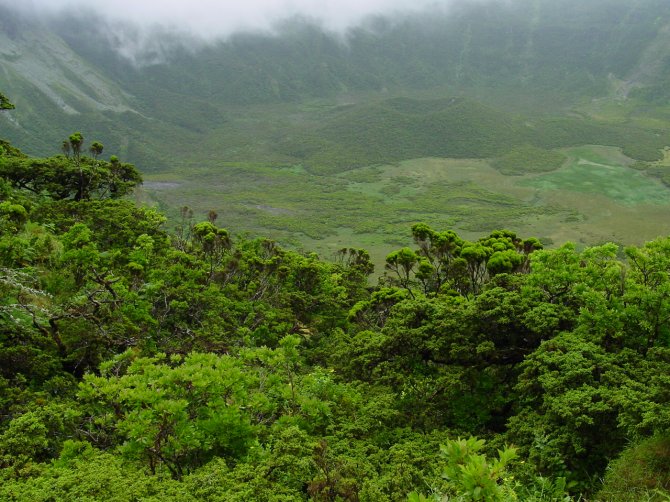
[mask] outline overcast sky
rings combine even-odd
[[[278,20],[299,14],[321,21],[327,28],[342,29],[357,23],[366,16],[373,14],[424,9],[429,6],[445,6],[450,0],[87,0],[23,0],[19,3],[25,7],[29,6],[41,11],[49,11],[82,6],[90,8],[117,19],[130,19],[142,25],[160,25],[174,27],[187,31],[194,31],[203,35],[224,35],[240,29],[263,29],[269,27]],[[0,0],[0,4],[9,4],[9,0]]]

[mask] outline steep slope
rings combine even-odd
[[[0,80],[3,91],[10,95],[17,106],[15,110],[0,117],[0,136],[13,142],[32,154],[49,155],[58,151],[62,140],[74,131],[81,130],[86,135],[103,142],[107,150],[150,168],[162,165],[159,145],[164,140],[156,133],[153,140],[147,140],[145,132],[151,130],[152,120],[140,110],[137,101],[116,78],[115,74],[99,67],[95,62],[79,54],[48,24],[39,18],[15,11],[0,4]]]
[[[19,108],[8,117],[11,126],[3,132],[6,137],[28,144],[31,150],[37,150],[43,153],[58,145],[51,143],[55,138],[51,135],[42,133],[53,129],[64,134],[57,124],[66,125],[89,121],[91,117],[109,112],[118,113],[134,112],[128,95],[106,75],[96,69],[84,59],[80,57],[56,34],[38,21],[0,6],[0,73],[4,90],[11,95]]]
[[[149,170],[180,161],[199,162],[205,149],[211,153],[250,152],[247,161],[306,159],[330,170],[334,164],[351,165],[429,155],[488,156],[504,153],[504,145],[531,143],[540,146],[562,146],[571,126],[583,137],[598,138],[603,134],[582,134],[591,127],[585,122],[550,123],[548,132],[536,130],[543,124],[536,116],[563,115],[573,104],[608,94],[612,82],[625,82],[618,90],[625,98],[632,87],[646,99],[664,99],[667,79],[667,46],[670,5],[666,0],[561,0],[518,0],[507,2],[464,2],[447,13],[427,13],[398,18],[373,18],[343,34],[329,33],[303,20],[288,21],[273,34],[240,34],[209,43],[198,43],[170,32],[148,37],[132,26],[120,26],[85,12],[39,21],[0,6],[0,75],[2,88],[18,104],[17,110],[0,117],[1,134],[33,154],[53,153],[63,136],[77,129],[104,142],[108,148]],[[417,99],[409,102],[414,110],[394,109],[390,101],[380,107],[374,104],[397,95],[430,101],[457,95],[488,103],[492,108],[424,110]],[[315,101],[330,106],[343,100],[359,106],[324,114],[302,104]],[[493,108],[531,116],[533,126],[497,116]],[[625,147],[626,131],[609,135],[605,144]],[[260,118],[253,122],[246,112],[252,105]],[[559,141],[548,138],[557,130]]]
[[[80,58],[58,37],[52,33],[37,29],[25,29],[13,39],[6,33],[0,32],[0,56],[6,80],[19,80],[24,85],[32,85],[63,112],[70,115],[77,114],[91,110],[120,112],[131,111],[126,94],[108,79],[94,69],[85,61]]]
[[[670,73],[670,21],[663,21],[659,18],[658,22],[661,26],[657,33],[656,38],[646,47],[633,70],[628,74],[618,90],[620,97],[626,99],[632,90],[649,100],[659,102],[667,102],[670,97],[670,89],[667,84]]]
[[[204,99],[221,105],[290,102],[354,91],[417,90],[446,85],[465,92],[479,87],[516,89],[526,94],[551,91],[558,97],[596,96],[607,91],[610,74],[623,80],[640,66],[648,67],[662,55],[652,48],[662,44],[663,27],[670,21],[670,6],[665,0],[560,0],[516,0],[508,2],[463,2],[449,11],[417,14],[399,18],[373,18],[341,35],[327,32],[303,19],[290,20],[277,27],[276,33],[242,33],[203,45],[173,33],[158,33],[150,39],[128,27],[120,27],[87,15],[79,17],[64,17],[52,22],[51,27],[81,56],[106,72],[143,99],[156,89],[180,95],[185,99]],[[119,60],[118,53],[131,54],[138,68]],[[645,86],[655,84],[655,77],[644,82]]]

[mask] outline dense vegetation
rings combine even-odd
[[[564,155],[559,152],[539,149],[529,145],[526,145],[513,149],[503,156],[494,160],[491,165],[502,173],[508,175],[521,175],[529,173],[539,173],[553,171],[561,167],[567,159]]]
[[[133,26],[120,26],[85,10],[69,9],[61,17],[49,18],[23,14],[11,5],[0,5],[0,38],[7,49],[0,56],[4,90],[16,101],[18,127],[9,127],[3,136],[39,155],[47,155],[58,139],[76,129],[88,130],[118,154],[149,169],[160,169],[184,160],[203,159],[202,151],[218,147],[222,158],[230,159],[238,151],[245,161],[267,160],[266,145],[308,136],[306,148],[322,140],[339,155],[350,146],[351,140],[342,134],[342,122],[362,120],[366,116],[378,121],[373,130],[395,125],[395,129],[406,129],[421,142],[392,142],[384,161],[428,156],[441,149],[461,155],[498,156],[507,152],[491,139],[501,126],[496,110],[456,105],[454,112],[465,115],[482,136],[483,150],[464,144],[429,145],[429,151],[416,155],[426,144],[428,127],[437,122],[437,132],[454,129],[445,114],[435,113],[426,124],[404,111],[363,106],[388,96],[439,98],[463,95],[510,111],[563,115],[571,106],[619,92],[616,87],[620,82],[640,104],[668,105],[664,93],[669,49],[665,36],[670,10],[666,0],[590,0],[587,4],[579,0],[516,0],[512,2],[462,2],[447,11],[417,13],[399,19],[378,17],[338,35],[303,20],[289,20],[272,33],[240,33],[208,43],[194,43],[170,33],[147,38]],[[312,135],[312,123],[324,124],[320,113],[305,113],[302,104],[350,103],[361,107],[323,127],[323,134]],[[252,106],[265,106],[264,123],[254,125],[255,144],[247,152],[243,132]],[[563,139],[574,127],[587,132],[593,123],[572,119],[556,128],[558,146],[570,146]],[[590,139],[584,143],[626,146],[626,126],[603,142]],[[301,115],[300,120],[272,119],[272,106],[291,104],[290,116]],[[532,145],[546,148],[555,131],[547,131],[547,137]],[[373,147],[360,161],[380,157]],[[283,158],[274,150],[269,155],[275,163]],[[514,138],[518,145],[528,144],[528,137]],[[310,119],[306,127],[299,127],[305,115]],[[29,60],[40,52],[45,59]],[[603,130],[588,137],[604,136]]]
[[[164,215],[123,198],[142,180],[135,168],[112,157],[101,161],[102,143],[92,143],[87,156],[82,135],[76,132],[63,143],[63,156],[32,159],[4,141],[0,146],[0,495],[3,500],[257,500],[286,501],[565,500],[582,495],[616,501],[667,498],[669,413],[667,388],[670,347],[670,237],[622,250],[612,243],[579,251],[571,243],[546,251],[539,241],[502,230],[472,242],[421,223],[410,228],[415,245],[390,252],[378,286],[368,284],[374,267],[366,250],[343,248],[334,264],[313,255],[285,250],[269,239],[234,237],[219,224],[215,211],[199,222],[185,206],[176,229],[167,229]]]
[[[506,2],[462,2],[449,9],[371,19],[337,34],[303,19],[287,20],[271,32],[237,33],[221,39],[193,40],[169,31],[149,34],[127,23],[114,23],[84,9],[69,9],[56,16],[27,11],[18,3],[0,5],[0,68],[3,90],[18,107],[0,115],[1,136],[34,156],[51,157],[60,141],[74,130],[83,130],[126,161],[142,166],[147,183],[135,196],[156,204],[172,218],[185,205],[201,217],[215,209],[230,232],[267,236],[292,249],[316,250],[330,260],[341,246],[365,247],[379,270],[389,249],[411,244],[407,229],[421,220],[474,239],[502,227],[551,242],[575,241],[580,246],[610,241],[635,245],[670,231],[670,196],[654,177],[670,185],[670,156],[662,151],[670,142],[670,105],[665,97],[670,49],[670,4],[665,0],[559,0],[514,0]],[[45,170],[66,164],[53,161]]]
[[[661,130],[647,130],[628,125],[606,124],[574,117],[539,119],[532,121],[460,98],[422,100],[405,98],[395,98],[368,105],[342,107],[330,113],[320,125],[281,142],[278,149],[289,161],[300,162],[313,172],[327,174],[364,166],[391,163],[421,157],[478,158],[503,157],[496,165],[506,174],[521,174],[554,170],[562,165],[561,154],[541,150],[590,144],[620,146],[625,154],[641,161],[656,161],[662,158],[661,150],[670,142],[668,133]]]

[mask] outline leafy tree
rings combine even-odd
[[[647,243],[641,248],[626,248],[625,252],[630,266],[630,270],[626,277],[624,301],[626,321],[634,329],[626,330],[626,345],[635,348],[644,354],[654,346],[670,347],[670,328],[667,324],[670,320],[670,275],[668,271],[670,264],[670,238],[664,238]]]
[[[434,294],[454,292],[461,295],[478,294],[482,291],[484,286],[493,276],[503,273],[528,273],[531,253],[542,248],[541,242],[533,238],[523,240],[517,237],[515,233],[505,230],[492,232],[489,236],[481,238],[476,242],[469,242],[461,239],[453,231],[437,232],[422,222],[412,227],[412,235],[419,248],[416,253],[407,247],[387,255],[387,269],[396,275],[391,281],[407,289],[412,294],[412,288],[420,284],[425,294]]]
[[[412,234],[415,242],[419,247],[419,253],[426,258],[432,266],[432,277],[425,277],[424,280],[429,281],[428,289],[435,292],[439,292],[444,284],[451,280],[455,279],[452,265],[459,256],[464,242],[453,231],[436,232],[427,225],[422,223],[412,226]],[[430,270],[424,267],[426,272]]]
[[[80,131],[75,133],[71,134],[68,139],[72,153],[74,157],[75,161],[80,160],[83,143],[84,138]]]
[[[0,157],[0,176],[10,182],[13,187],[28,190],[38,195],[44,193],[57,200],[72,199],[79,201],[94,198],[118,198],[129,194],[143,179],[133,165],[119,162],[114,156],[109,163],[81,155],[83,138],[79,132],[70,137],[69,145],[73,155],[69,156],[70,149],[66,150],[66,156],[57,156],[44,159],[36,159],[20,157]]]
[[[396,288],[388,288],[384,287],[378,289],[372,293],[369,299],[359,301],[349,310],[348,315],[349,320],[356,323],[361,329],[375,328],[382,328],[391,314],[392,307],[410,296],[406,290],[400,290]]]
[[[72,408],[70,403],[60,403],[53,401],[44,406],[36,406],[10,421],[4,431],[0,436],[0,467],[11,467],[18,472],[32,462],[42,462],[57,457],[65,440],[73,435],[80,411]]]
[[[164,356],[136,359],[129,364],[123,374],[119,374],[119,364],[126,365],[124,359],[133,356],[128,352],[122,358],[111,361],[102,367],[102,376],[86,375],[78,396],[89,403],[93,428],[88,434],[99,435],[101,426],[110,428],[111,433],[121,438],[120,451],[126,457],[143,461],[153,474],[165,467],[174,479],[182,479],[184,475],[215,457],[240,458],[248,449],[254,436],[252,425],[244,410],[249,401],[248,388],[250,381],[241,368],[241,361],[229,357],[194,353],[183,358],[175,356],[169,359]]]
[[[113,256],[119,255],[119,263],[128,263],[123,258],[127,258],[126,247],[135,244],[140,235],[146,235],[152,238],[156,251],[165,251],[170,245],[169,238],[163,228],[167,218],[155,209],[146,207],[139,207],[132,201],[120,199],[102,199],[76,202],[72,200],[58,201],[46,200],[31,212],[31,218],[38,223],[52,226],[57,233],[64,233],[70,230],[74,224],[81,223],[96,231],[90,235],[98,248],[104,251],[113,251]]]
[[[412,290],[410,281],[412,273],[415,267],[419,262],[419,258],[417,254],[409,248],[403,248],[390,254],[386,258],[386,269],[395,273],[396,274],[399,285],[407,290],[410,296],[414,297]]]
[[[14,109],[15,107],[4,94],[0,93],[0,110],[7,110]]]
[[[89,150],[93,158],[97,160],[97,158],[101,155],[104,148],[102,144],[102,143],[95,141],[90,145]]]
[[[173,236],[164,231],[165,216],[118,197],[133,187],[112,188],[110,179],[124,167],[116,157],[98,161],[103,146],[94,144],[85,157],[82,135],[69,137],[65,156],[33,160],[2,141],[0,147],[0,301],[0,498],[11,500],[131,499],[124,478],[130,478],[137,497],[149,500],[341,500],[387,502],[430,499],[418,493],[430,486],[431,496],[460,500],[568,500],[564,488],[590,497],[609,462],[631,443],[670,431],[667,366],[670,362],[670,240],[661,238],[642,247],[595,246],[578,252],[572,244],[544,251],[540,243],[501,229],[470,243],[450,231],[439,232],[422,223],[411,227],[416,249],[404,248],[388,254],[387,272],[377,288],[367,283],[373,269],[367,251],[345,247],[334,264],[315,255],[286,250],[270,239],[234,239],[216,224],[216,212],[197,224],[185,207],[181,229]],[[501,448],[498,455],[481,441],[448,439],[476,434]],[[445,444],[443,455],[435,459],[438,444]],[[512,440],[515,449],[500,446]]]
[[[348,292],[347,296],[351,303],[367,298],[368,294],[367,288],[368,284],[368,278],[374,271],[374,265],[371,260],[369,253],[365,249],[348,248],[344,248],[337,252],[338,262],[342,269],[344,283],[347,288]]]
[[[193,226],[192,233],[194,240],[199,246],[203,254],[209,262],[209,269],[210,277],[212,277],[216,268],[221,265],[224,254],[231,248],[231,242],[227,230],[218,228],[211,222],[202,222]]]
[[[21,157],[26,158],[27,156],[21,152],[18,148],[14,147],[8,142],[0,139],[0,157]]]
[[[604,469],[608,461],[620,451],[625,443],[625,431],[618,422],[617,389],[609,386],[607,382],[620,380],[625,372],[616,356],[608,353],[600,346],[574,333],[565,333],[543,343],[521,366],[523,372],[516,387],[520,401],[520,408],[509,422],[509,438],[520,445],[540,474],[566,478],[581,488],[585,488],[590,481],[590,476]]]

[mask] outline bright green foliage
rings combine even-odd
[[[504,502],[518,500],[538,502],[568,502],[572,500],[565,490],[565,478],[559,478],[552,482],[544,478],[536,478],[530,486],[523,486],[516,481],[512,473],[514,461],[518,460],[517,450],[512,446],[497,450],[497,458],[490,458],[482,452],[486,441],[472,437],[468,439],[457,439],[440,446],[441,455],[446,461],[443,471],[443,476],[447,483],[443,489],[439,490],[430,499],[417,492],[409,493],[407,502],[422,502],[452,500],[465,501]]]
[[[253,463],[241,463],[231,468],[221,459],[214,460],[198,471],[185,478],[182,484],[183,488],[192,497],[185,499],[194,501],[205,500],[216,502],[243,502],[251,500],[274,502],[293,502],[306,500],[302,487],[296,488],[291,486],[290,478],[284,477],[286,466],[281,462],[290,461],[303,461],[309,459],[308,452],[295,450],[293,455],[281,455],[279,464],[274,463],[271,456],[267,458],[256,458]],[[299,464],[289,466],[288,471],[297,472],[301,468]],[[287,448],[296,447],[287,436]],[[309,470],[304,475],[309,478]]]
[[[644,352],[656,345],[670,347],[670,273],[668,268],[670,264],[670,238],[654,240],[641,248],[626,248],[625,252],[631,267],[626,295],[626,315],[637,327],[636,332],[629,334],[631,345]]]
[[[622,360],[620,364],[622,368],[621,375],[615,380],[620,387],[614,392],[613,401],[620,410],[618,417],[619,424],[627,433],[628,437],[637,439],[646,437],[656,434],[663,434],[670,429],[670,411],[668,407],[670,403],[666,390],[670,380],[667,371],[667,367],[670,362],[670,350],[666,348],[656,347],[649,350],[644,357],[638,355]]]
[[[507,448],[498,451],[498,459],[487,459],[485,455],[479,453],[486,442],[472,437],[468,439],[460,439],[449,442],[441,447],[441,452],[447,461],[447,465],[444,469],[444,474],[451,492],[465,500],[482,501],[492,502],[516,500],[516,495],[514,491],[511,476],[508,472],[510,462],[517,457],[515,448]]]
[[[541,243],[501,229],[470,243],[451,231],[436,231],[424,223],[411,228],[416,246],[389,253],[387,273],[376,287],[367,283],[373,269],[368,252],[350,247],[342,250],[336,263],[285,249],[269,239],[233,238],[211,211],[205,222],[194,222],[188,210],[176,235],[164,232],[165,216],[119,198],[60,198],[44,190],[21,189],[5,179],[0,186],[0,497],[10,500],[129,500],[128,485],[142,500],[346,500],[364,502],[426,501],[422,491],[459,500],[567,500],[565,490],[591,497],[608,465],[630,443],[670,431],[668,387],[670,295],[668,238],[620,251],[613,243],[577,251],[573,244],[543,251]],[[0,160],[5,167],[34,161],[4,148]],[[453,437],[485,437],[502,451],[497,454],[477,439],[453,441]],[[72,164],[79,135],[67,141],[71,158],[54,158]],[[80,153],[78,163],[101,163]]]
[[[117,375],[118,367],[131,354],[126,354],[123,359],[105,365],[102,376],[86,375],[79,391],[79,398],[90,404],[91,423],[96,424],[89,433],[95,436],[108,427],[111,434],[121,439],[120,451],[124,457],[144,461],[153,474],[165,467],[175,479],[181,479],[188,471],[205,463],[215,456],[238,458],[246,452],[253,438],[253,429],[248,417],[243,411],[249,401],[247,390],[249,383],[238,360],[228,357],[193,353],[183,359],[179,356],[142,358],[132,361],[123,375]],[[111,420],[107,414],[113,411],[115,415]]]
[[[20,225],[26,222],[28,214],[25,207],[19,204],[12,204],[6,201],[0,204],[0,213],[2,216],[2,218],[8,220],[16,225]]]
[[[89,150],[91,154],[94,159],[97,159],[98,156],[102,154],[104,147],[100,142],[95,141],[90,145]],[[110,162],[111,161],[115,160],[110,158]]]
[[[429,498],[425,496],[422,494],[415,492],[413,492],[408,495],[407,501],[410,502],[430,502],[435,500],[437,499],[433,497]]]
[[[70,147],[69,151],[71,151],[75,160],[80,160],[81,156],[81,151],[83,144],[84,138],[81,132],[75,132],[69,136],[68,140]]]
[[[528,271],[529,255],[534,251],[542,248],[541,242],[533,238],[522,240],[514,233],[506,230],[493,232],[487,237],[482,238],[475,242],[463,241],[453,231],[439,232],[432,229],[426,224],[420,223],[412,227],[413,238],[419,249],[415,252],[408,248],[403,248],[388,255],[386,268],[394,274],[389,280],[407,289],[412,295],[412,287],[418,283],[426,294],[433,294],[453,291],[463,295],[478,294],[489,279],[497,274]]]
[[[69,231],[63,235],[62,240],[64,247],[64,251],[62,258],[67,265],[72,271],[76,286],[81,287],[87,274],[98,267],[101,259],[96,245],[92,240],[92,232],[85,224],[77,223],[71,227]]]
[[[86,201],[47,201],[33,211],[32,218],[44,224],[54,226],[58,232],[67,232],[75,224],[82,223],[91,229],[95,229],[92,235],[93,240],[100,249],[124,251],[126,246],[135,242],[138,237],[144,234],[150,236],[154,241],[156,251],[164,251],[169,244],[169,240],[163,228],[166,218],[155,209],[137,206],[128,200],[114,199],[103,199]]]
[[[0,139],[0,157],[21,157],[25,158],[27,156],[21,152],[18,148],[14,147],[8,142],[4,140]]]
[[[0,485],[0,499],[21,502],[45,502],[55,500],[75,500],[85,502],[94,502],[102,500],[118,502],[131,502],[139,499],[153,502],[166,501],[197,501],[171,480],[149,476],[135,464],[126,462],[118,456],[92,448],[88,443],[69,440],[64,445],[61,456],[57,461],[40,467],[39,475],[23,480],[5,480]]]
[[[410,278],[413,271],[419,260],[419,258],[415,252],[408,248],[403,248],[390,254],[386,258],[386,266],[387,270],[391,271],[395,274],[400,285],[406,289],[407,289],[411,296],[413,294],[410,285]]]
[[[65,440],[72,436],[80,414],[79,410],[73,408],[70,403],[51,402],[45,406],[36,406],[10,421],[0,437],[0,466],[9,470],[19,476],[30,473],[37,463],[47,461],[58,454]]]

